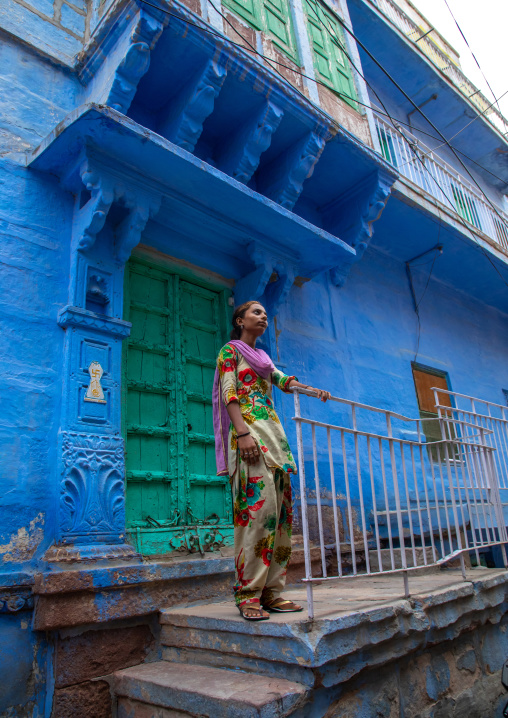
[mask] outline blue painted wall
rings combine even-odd
[[[284,371],[295,374],[306,383],[330,390],[334,395],[397,412],[414,419],[420,418],[411,365],[415,358],[418,328],[404,264],[371,246],[361,262],[355,266],[347,283],[341,290],[334,287],[325,276],[292,290],[277,319],[279,352]],[[420,308],[421,332],[417,362],[425,366],[446,373],[451,390],[501,403],[505,402],[503,391],[508,381],[508,369],[506,365],[508,316],[441,282],[431,279]],[[302,399],[303,414],[324,422],[352,428],[351,412],[342,405],[330,403],[324,406],[312,399]],[[318,428],[316,432],[322,504],[331,505],[331,485],[326,431]],[[343,524],[347,524],[346,495],[340,434],[332,432],[336,487]],[[373,507],[366,442],[359,440],[364,503],[368,513]],[[294,414],[293,397],[276,396],[291,444],[296,451],[296,430],[291,418]],[[360,505],[353,441],[346,438],[353,510],[359,511]],[[386,424],[382,415],[358,411],[358,429],[386,434]],[[304,428],[306,482],[311,491],[315,489],[314,472],[310,429]],[[378,452],[373,442],[374,479],[378,510],[383,507],[381,471],[376,459]],[[415,425],[393,421],[394,436],[417,441]],[[416,295],[420,298],[426,286],[430,266],[413,269]],[[385,445],[385,461],[390,507],[395,508],[388,450]],[[414,501],[411,467],[407,453],[410,498]],[[432,494],[430,466],[424,453],[428,488]],[[417,468],[420,501],[424,499],[421,470]],[[333,543],[333,531],[329,525],[324,535]],[[298,492],[300,483],[296,480],[293,488]],[[380,532],[386,537],[386,524],[380,519],[385,528]],[[358,517],[353,523],[361,527]],[[392,528],[397,532],[393,516]],[[407,526],[407,514],[402,519]]]

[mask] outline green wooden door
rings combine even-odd
[[[174,550],[213,550],[232,541],[232,508],[228,478],[216,476],[211,397],[216,355],[224,342],[227,323],[227,293],[141,260],[131,259],[126,270],[125,293],[125,318],[132,323],[131,336],[124,346],[123,386],[124,390],[123,421],[126,449],[127,494],[126,499],[127,529],[140,552],[147,555],[164,554]]]

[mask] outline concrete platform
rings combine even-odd
[[[284,677],[309,688],[338,686],[350,680],[366,669],[384,665],[431,644],[452,640],[473,626],[499,621],[505,612],[508,598],[508,571],[474,569],[467,572],[467,581],[463,581],[460,570],[449,570],[422,576],[410,576],[410,598],[404,598],[402,575],[393,575],[323,582],[314,588],[315,620],[309,621],[305,612],[292,614],[272,614],[269,621],[254,623],[243,620],[231,601],[165,609],[161,613],[163,659],[173,662],[237,669],[272,677]],[[305,587],[288,590],[284,595],[306,606]]]
[[[143,718],[183,716],[206,716],[212,718],[282,718],[290,715],[305,701],[307,692],[304,687],[281,678],[272,678],[235,671],[203,666],[174,664],[162,661],[127,668],[114,674],[113,687],[118,699],[118,718]]]

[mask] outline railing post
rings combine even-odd
[[[312,582],[308,579],[312,579],[312,570],[309,535],[307,509],[307,502],[305,478],[305,468],[300,403],[300,398],[298,389],[294,389],[295,418],[296,424],[297,442],[298,458],[300,477],[300,497],[301,502],[300,506],[303,538],[304,545],[305,574],[307,581],[306,585],[308,608],[308,617],[311,621],[314,617],[313,594],[313,589]]]
[[[316,491],[316,502],[318,518],[318,527],[323,577],[327,577],[325,550],[324,543],[323,522],[322,518],[321,495],[317,450],[315,432],[315,424],[312,424],[312,441],[314,470],[314,476]]]
[[[394,484],[394,489],[399,537],[402,568],[407,570],[407,563],[406,556],[404,532],[398,484],[398,478],[396,464],[391,418],[390,413],[386,411],[387,432],[389,440],[389,447],[392,470],[392,476]],[[409,587],[407,571],[403,572],[405,597],[409,597]]]

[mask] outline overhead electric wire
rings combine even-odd
[[[456,18],[455,17],[453,12],[449,5],[448,0],[444,0],[445,3],[460,33],[481,73],[493,97],[497,98],[481,67],[469,43]],[[498,103],[498,110],[501,112],[500,108]],[[494,101],[497,102],[496,98]]]
[[[407,139],[402,131],[396,127],[395,121],[391,116],[383,102],[374,88],[370,84],[356,66],[352,59],[347,52],[342,43],[340,43],[335,33],[332,34],[328,27],[322,24],[316,12],[314,14],[333,39],[337,42],[355,70],[364,80],[366,84],[374,93],[393,125],[395,130],[401,135],[425,170],[430,176],[440,189],[442,194],[448,201],[451,207],[467,231],[471,236],[474,242],[480,249],[501,279],[508,288],[508,283],[504,278],[488,253],[483,246],[477,239],[474,233],[457,210],[456,206],[443,189],[421,159],[411,143]],[[436,127],[429,121],[424,114],[406,94],[400,87],[399,89],[415,107],[425,118],[438,133],[447,145],[448,143],[444,137]],[[342,26],[348,30],[357,43],[359,42],[355,35],[346,26],[343,20],[336,16]],[[385,73],[392,81],[398,87],[397,83],[386,70],[382,68]],[[496,212],[506,226],[507,226],[501,216]],[[482,189],[478,186],[484,196],[486,196]],[[314,0],[321,3],[323,0]],[[457,157],[462,164],[461,160]]]
[[[423,161],[409,143],[408,144],[414,153],[416,158],[438,187],[443,195],[447,200],[459,219],[461,223],[471,236],[475,244],[476,244],[492,266],[504,284],[508,287],[508,281],[503,276],[499,269],[496,265],[487,251],[477,239],[472,229],[467,225],[465,220],[457,210],[455,203],[451,200],[440,184],[428,169]]]
[[[396,131],[399,131],[394,122],[394,120],[379,95],[356,65],[348,52],[337,36],[327,25],[322,23],[315,9],[312,5],[318,3],[323,4],[322,0],[311,0],[308,4],[313,8],[315,20],[323,26],[330,37],[337,43],[341,50],[347,58],[354,69],[374,94],[384,110],[384,114],[389,118]],[[464,153],[461,152],[448,143],[451,142],[445,138],[439,131],[437,128],[433,128],[438,132],[442,140],[444,140],[437,148],[430,150],[431,152],[445,145],[449,146],[454,153],[458,152],[464,156],[469,160],[493,176],[504,184],[505,180],[504,180],[488,170]],[[485,197],[500,219],[505,225],[508,232],[508,225],[497,211],[481,187],[476,181],[459,158],[455,155],[461,164],[466,170],[480,191]],[[430,125],[434,127],[432,124],[410,98],[408,98],[411,102],[427,120]],[[336,15],[334,15],[343,27],[347,28],[347,27],[342,19]],[[431,137],[437,141],[440,139],[434,136],[421,130],[417,130]],[[399,123],[407,126],[414,131],[414,128],[408,123],[401,122],[397,120]],[[478,114],[466,127],[479,118]],[[353,38],[358,42],[358,40],[355,35],[351,32]],[[409,163],[405,163],[397,168],[399,169]],[[453,136],[456,137],[465,127]],[[408,142],[407,138],[402,134],[405,141]],[[504,94],[508,94],[508,90],[504,93]],[[483,112],[487,112],[488,108]],[[387,73],[387,70],[382,69]],[[388,76],[392,79],[390,75]]]
[[[444,191],[418,154],[411,143],[400,129],[396,126],[396,122],[391,116],[388,110],[376,91],[359,70],[337,36],[324,24],[320,21],[316,11],[314,10],[315,17],[326,30],[332,39],[335,40],[356,71],[363,79],[368,87],[372,90],[384,109],[394,128],[402,137],[424,169],[432,178],[448,201],[455,212],[481,250],[489,260],[505,284],[508,284],[502,276],[488,254],[480,243],[476,239],[472,231],[467,225],[461,216],[456,207]],[[381,68],[389,78],[438,133],[444,141],[441,146],[445,144],[453,150],[453,148],[439,130],[433,124],[407,94],[402,90],[384,67],[369,53],[372,58]],[[454,154],[466,171],[494,211],[508,232],[508,225],[470,172],[454,151]],[[335,16],[343,27],[348,30],[357,43],[364,47],[352,31],[349,30],[342,19],[337,16]],[[313,0],[322,4],[324,0]]]
[[[496,102],[507,94],[508,94],[508,90],[507,90],[484,110],[478,115],[477,115],[459,131],[445,142],[442,142],[434,148],[428,148],[430,151],[422,154],[427,157],[430,153],[435,152],[442,147],[449,144],[452,140],[464,131],[468,127],[487,112]],[[457,152],[458,152],[475,164],[491,174],[502,182],[503,180],[492,173],[467,155],[456,148],[452,148]],[[411,130],[419,132],[424,132],[413,127],[408,123],[401,123],[411,128]],[[439,139],[428,133],[423,133],[437,140]],[[396,121],[400,123],[400,119]]]
[[[498,103],[507,93],[508,95],[508,90],[496,98],[494,95],[494,101],[484,110],[478,115],[477,115],[468,123],[451,137],[446,141],[449,142],[460,134],[478,119],[484,115],[488,110],[492,108],[494,104]]]
[[[504,184],[506,184],[507,180],[500,177],[479,163],[464,152],[455,147],[454,150],[485,172]],[[398,124],[408,128],[413,132],[415,131],[437,141],[440,139],[434,135],[419,128],[415,129],[412,125],[397,118],[395,121]],[[390,115],[380,109],[373,100],[370,105],[365,105],[365,106],[375,110],[376,114],[386,116],[391,119]],[[446,143],[443,143],[435,148],[428,148],[430,152],[433,152]],[[466,129],[467,126],[462,129]]]
[[[477,240],[473,232],[463,219],[456,209],[456,205],[450,200],[444,191],[425,165],[419,158],[417,153],[415,153],[416,158],[421,161],[421,163],[425,170],[429,173],[431,177],[438,186],[443,194],[449,202],[454,212],[456,213],[459,220],[470,234],[474,242],[484,254],[504,283],[508,286],[508,282],[503,277],[489,255],[481,244]],[[186,18],[183,18],[179,15],[152,3],[147,0],[140,0],[145,4],[176,18],[203,31],[223,39],[224,35],[213,28],[208,29],[197,23],[194,23]],[[358,69],[343,46],[340,45],[341,48],[353,67],[371,89],[378,99],[385,111],[386,116],[389,118],[393,125],[395,130],[399,133],[414,152],[414,151],[409,142],[400,129],[395,126],[396,120],[393,119],[379,96],[375,90]],[[266,61],[271,63],[271,59],[267,58],[253,47],[249,42],[227,19],[215,6],[212,0],[209,0],[212,6],[215,10],[249,46],[255,54],[260,56]],[[342,25],[363,48],[363,45],[358,41],[354,35],[347,27],[342,20],[342,19],[336,16]],[[324,86],[330,89],[327,85],[314,78],[308,77],[302,73],[297,73],[308,79]],[[341,125],[326,113],[332,124],[333,124],[342,130]],[[291,85],[292,89],[302,96],[304,99],[309,100],[299,89]],[[295,72],[294,68],[292,68],[276,61],[272,61],[276,64],[279,64]],[[231,43],[243,49],[246,49],[241,45],[228,38]],[[434,128],[445,142],[445,144],[448,144],[437,128]],[[397,83],[391,77],[387,71],[382,68],[383,70],[392,80],[398,87]],[[281,75],[282,79],[286,82],[289,81]],[[403,90],[399,88],[402,93],[406,96]],[[415,105],[409,97],[408,98],[413,105]],[[432,127],[434,127],[431,122],[427,120]],[[424,114],[419,110],[422,115],[427,119]],[[271,68],[277,72],[276,68]],[[335,35],[332,36],[337,40]],[[420,109],[416,106],[415,104],[416,109]]]

